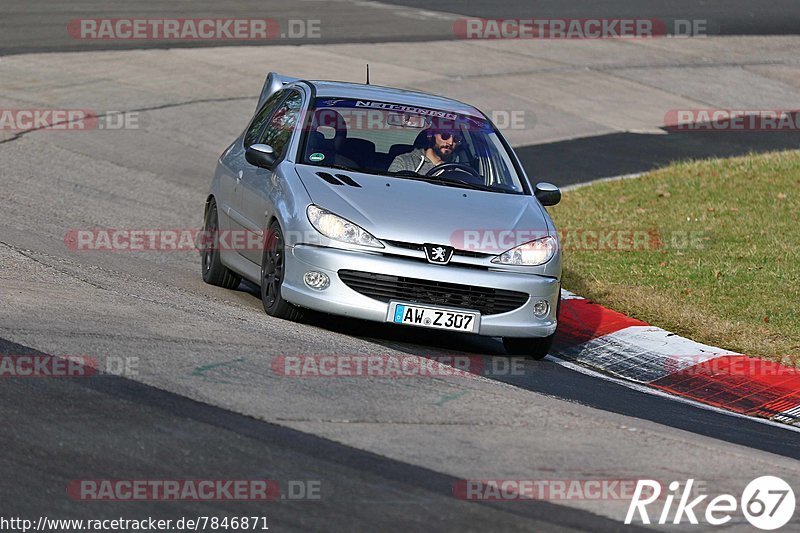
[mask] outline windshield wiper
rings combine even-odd
[[[319,168],[324,168],[335,169],[354,172],[384,176],[396,177],[394,173],[391,173],[387,171],[382,171],[370,168],[360,168],[352,167],[344,165],[336,164],[327,164],[325,165],[313,165]]]
[[[344,165],[334,164],[328,164],[323,168],[329,168],[342,170],[356,172],[365,173],[369,173],[369,171],[362,169],[348,166]]]
[[[328,164],[321,167],[377,175],[423,181],[431,184],[449,186],[492,192],[507,192],[484,185],[476,184],[453,178],[445,178],[420,174],[410,170],[405,170],[396,172],[382,171],[374,169],[365,169],[336,164]]]
[[[413,171],[406,170],[395,173],[389,173],[392,177],[404,178],[421,181],[437,185],[451,186],[491,192],[497,192],[496,190],[488,186],[476,184],[461,180],[452,178],[443,178],[440,176],[428,176],[416,173],[411,174]]]
[[[472,183],[454,178],[443,178],[439,177],[435,179],[437,179],[440,183],[444,183],[450,185],[478,190],[493,192],[498,192],[494,188],[485,185]]]

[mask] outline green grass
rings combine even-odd
[[[565,260],[564,287],[606,306],[694,340],[794,365],[800,360],[800,150],[727,159],[681,162],[634,179],[602,182],[564,193],[562,203],[549,209],[561,234]],[[650,243],[632,250],[611,250],[582,245],[569,237],[584,234],[586,230],[607,231],[612,230],[633,231]]]

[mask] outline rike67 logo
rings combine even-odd
[[[634,494],[625,519],[625,524],[631,524],[637,512],[643,525],[652,523],[647,507],[656,502],[663,501],[663,507],[653,518],[659,524],[680,524],[686,521],[697,526],[699,514],[707,524],[718,526],[726,524],[731,521],[738,507],[750,525],[762,530],[775,530],[785,525],[791,520],[795,510],[795,496],[791,486],[782,479],[774,476],[763,476],[753,480],[745,487],[740,499],[730,494],[719,495],[707,502],[702,516],[697,508],[709,496],[704,494],[692,499],[694,479],[688,479],[682,489],[678,481],[671,482],[668,487],[670,492],[662,496],[661,484],[654,480],[638,480]],[[648,510],[658,512],[655,505]],[[673,502],[678,501],[673,514]]]

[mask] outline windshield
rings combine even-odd
[[[309,129],[299,160],[313,166],[344,169],[427,181],[433,183],[505,193],[523,193],[524,188],[507,152],[496,131],[487,119],[446,111],[386,102],[333,98],[317,98],[309,120]]]

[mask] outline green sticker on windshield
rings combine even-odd
[[[309,160],[313,162],[317,162],[321,161],[325,159],[325,155],[321,153],[317,152],[313,153],[309,156]]]

